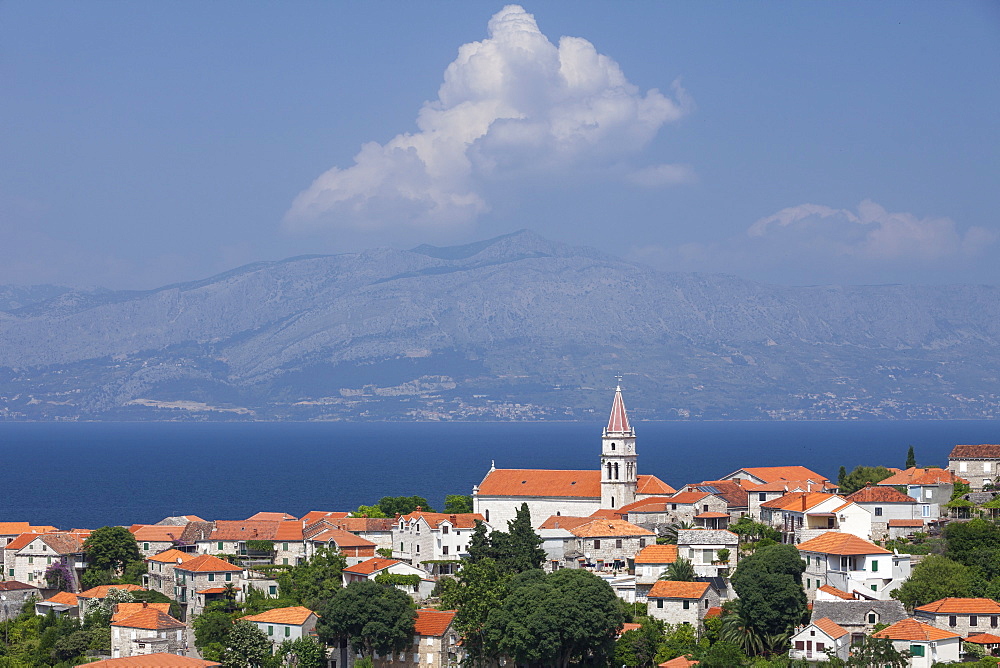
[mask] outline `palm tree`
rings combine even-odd
[[[231,613],[235,608],[235,602],[238,593],[232,582],[227,582],[223,587],[223,596],[228,602],[227,608]]]
[[[671,563],[666,570],[660,577],[659,580],[694,582],[696,577],[696,574],[691,561],[679,557],[675,562]]]
[[[679,530],[685,530],[694,528],[694,525],[683,521],[682,522],[670,524],[665,527],[662,532],[661,537],[665,539],[667,544],[677,544],[677,536]]]

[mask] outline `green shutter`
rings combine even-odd
[[[872,572],[877,572],[878,570],[878,560],[873,558],[872,563],[872,569],[871,567]]]
[[[909,651],[913,657],[925,657],[925,646],[913,644],[914,645],[910,645]]]
[[[218,550],[221,551],[223,550],[223,543],[224,542],[220,541],[216,544],[218,545]]]

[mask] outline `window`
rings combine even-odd
[[[950,616],[949,617],[949,627],[953,627],[957,626],[957,616],[953,615],[952,615]]]
[[[221,541],[220,540],[217,544],[217,548],[220,552],[221,551],[224,549],[223,546],[223,542]]]
[[[969,625],[972,626],[977,626],[978,624],[978,619],[977,615],[970,615],[969,621]]]
[[[677,504],[675,503],[670,505],[672,505],[672,510],[677,510]]]
[[[277,595],[277,586],[273,585],[269,585],[269,595],[273,596]]]
[[[686,610],[690,609],[690,601],[688,600],[684,600],[683,603],[683,609]]]
[[[877,559],[873,559],[871,563],[871,568],[872,572],[878,572],[878,567],[879,563]]]
[[[286,626],[284,629],[284,633],[285,637],[290,637],[290,626]]]
[[[143,545],[143,549],[145,550],[149,550],[149,544],[148,542],[144,542]]]
[[[601,545],[601,543],[600,539],[594,539],[593,545],[595,550],[600,549]]]
[[[289,546],[288,542],[283,542],[283,548],[281,548],[285,551],[287,551],[289,550]]]
[[[616,545],[615,545],[617,549],[621,549],[623,544],[622,541],[622,539],[616,539]]]
[[[925,489],[925,498],[928,499],[932,498],[933,494],[933,490],[931,489]]]
[[[872,591],[876,591],[878,590],[877,585],[873,584],[874,585],[870,585],[870,587]]]
[[[420,554],[420,546],[419,544],[415,544],[415,554]]]
[[[486,509],[485,512],[485,519],[487,523],[491,520],[490,519],[489,509]]]
[[[447,525],[442,525],[442,534],[448,534],[449,532],[449,526]]]
[[[10,569],[9,570],[9,577],[14,577],[14,569],[12,568]]]
[[[402,520],[400,521],[399,530],[402,531],[404,530],[404,523]]]
[[[646,545],[646,539],[644,538],[640,538],[639,541],[639,545],[640,549],[645,547]]]
[[[449,546],[446,545],[442,547],[442,554],[444,555],[448,555],[449,553]]]
[[[825,646],[823,642],[817,642],[816,644],[816,648],[817,652],[823,652],[825,648]]]
[[[657,599],[657,608],[662,609],[663,607],[663,599]]]
[[[991,472],[992,464],[993,463],[986,461],[988,462],[983,462],[983,469],[984,473],[988,473]]]
[[[214,582],[215,580],[215,574],[213,573],[209,573],[208,576],[208,581],[210,582]]]
[[[709,511],[709,507],[707,504],[703,504],[702,508],[703,508],[702,512],[707,512]]]
[[[28,556],[28,565],[33,564],[33,556]]]
[[[991,627],[996,628],[998,625],[998,617],[996,616],[991,616]]]
[[[799,651],[803,651],[804,649],[804,641],[795,641],[795,650]]]
[[[869,624],[876,624],[877,622],[877,614],[873,612],[870,612],[867,616],[867,620]]]
[[[400,552],[403,552],[404,550],[404,544],[401,540],[400,545]]]
[[[909,650],[913,657],[925,657],[925,646],[923,645],[911,644]]]
[[[883,514],[883,509],[880,507],[875,507],[874,509],[875,513],[874,512],[875,516],[882,516]]]
[[[807,555],[806,560],[807,566],[811,565],[811,556],[809,555]]]
[[[267,632],[269,636],[273,635],[274,627],[269,625],[267,628]]]
[[[922,505],[921,510],[921,516],[925,518],[930,517],[930,505]]]
[[[288,565],[288,559],[287,557],[283,557],[282,560],[283,565]]]
[[[225,575],[225,581],[230,582],[231,582],[232,578],[232,573],[227,572]]]
[[[759,492],[758,495],[758,499],[761,503],[762,502],[766,501],[766,493],[764,492]]]
[[[963,461],[959,463],[959,472],[967,472],[968,463]]]
[[[617,450],[616,449],[616,444],[613,442],[612,441],[610,449],[613,451]]]

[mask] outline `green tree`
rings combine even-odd
[[[846,665],[867,668],[871,666],[883,666],[895,668],[904,668],[909,665],[910,652],[906,651],[900,652],[895,649],[891,640],[887,638],[878,638],[866,636],[861,642],[852,646],[850,658]]]
[[[471,495],[446,495],[445,500],[445,507],[444,512],[450,514],[473,513],[473,504]]]
[[[514,519],[508,522],[508,531],[504,533],[495,531],[491,533],[490,540],[498,562],[501,567],[514,573],[518,573],[535,569],[540,569],[546,558],[546,552],[541,548],[542,540],[532,528],[530,510],[525,502],[517,511]]]
[[[691,561],[679,557],[675,562],[671,563],[660,577],[661,580],[695,582],[696,574]]]
[[[945,540],[945,556],[954,561],[978,570],[984,580],[991,580],[1000,576],[1000,526],[982,519],[978,518],[967,522],[952,522],[946,525],[943,535]]]
[[[207,657],[211,655],[210,660],[217,660],[221,658],[222,651],[228,642],[229,636],[233,628],[233,620],[231,616],[221,611],[206,611],[196,617],[192,623],[195,634],[195,645]]]
[[[253,623],[243,620],[239,620],[233,625],[228,637],[225,649],[222,655],[222,664],[227,668],[259,668],[267,663],[272,654],[272,645],[266,634]]]
[[[910,445],[908,449],[905,465],[906,470],[917,466],[916,462],[915,453],[913,445]]]
[[[614,666],[625,666],[643,668],[651,668],[661,662],[657,660],[660,648],[664,641],[665,624],[661,621],[650,617],[643,617],[640,628],[627,631],[616,641]]]
[[[510,592],[499,608],[490,611],[484,629],[487,645],[495,649],[493,653],[506,657],[518,664],[553,666],[564,668],[572,662],[587,661],[594,665],[607,665],[614,655],[615,640],[624,620],[624,613],[613,591],[606,582],[589,572],[575,569],[564,569],[548,575],[536,570],[519,573],[510,581]]]
[[[655,658],[656,665],[674,658],[691,655],[698,652],[701,646],[695,628],[688,622],[675,625],[666,625],[664,629],[664,639]],[[704,644],[708,644],[707,638]]]
[[[316,628],[319,639],[328,645],[345,639],[364,656],[371,657],[375,651],[383,655],[402,650],[411,644],[414,634],[416,613],[410,597],[394,587],[384,587],[370,581],[353,582],[336,592],[318,611],[320,618]]]
[[[747,626],[763,638],[791,633],[795,626],[803,622],[807,609],[805,593],[802,587],[802,574],[805,569],[805,563],[801,558],[797,549],[793,545],[777,544],[761,548],[740,561],[731,579],[732,585],[739,599],[736,606],[739,615]],[[772,647],[776,644],[768,640],[765,645]]]
[[[847,472],[845,466],[840,466],[838,474],[838,488],[842,489],[844,485],[847,476]]]
[[[377,505],[360,505],[357,510],[353,514],[355,517],[382,518],[390,517]]]
[[[299,668],[323,668],[326,664],[326,648],[314,638],[306,636],[293,641],[285,640],[279,645],[277,654],[287,660],[294,657],[294,663],[289,661],[289,665],[293,665]]]
[[[484,557],[476,561],[470,561],[464,565],[455,584],[445,587],[441,593],[442,606],[446,609],[457,609],[454,621],[455,627],[463,637],[463,646],[474,665],[486,660],[495,658],[495,649],[488,644],[484,631],[490,612],[499,608],[508,595],[511,574],[502,569],[493,558]]]
[[[931,554],[922,560],[913,570],[909,578],[897,589],[891,592],[891,596],[902,602],[908,610],[948,597],[965,598],[971,596],[972,574],[968,567],[944,556]]]
[[[871,467],[867,466],[858,466],[848,474],[840,484],[840,488],[839,492],[844,495],[848,495],[864,487],[869,483],[875,484],[891,476],[892,472],[882,466]]]
[[[319,548],[311,559],[279,575],[278,580],[282,598],[290,599],[303,606],[314,609],[340,591],[342,580],[341,572],[346,566],[346,557],[334,548]]]
[[[135,539],[126,527],[106,526],[92,532],[85,541],[83,547],[88,565],[81,579],[85,587],[92,587],[110,583],[133,561],[143,561]]]
[[[490,557],[492,559],[494,555],[491,546],[486,524],[480,520],[476,520],[474,528],[468,544],[468,555],[467,562],[474,563]]]
[[[749,664],[747,656],[738,645],[725,641],[720,641],[713,644],[706,650],[699,655],[698,660],[699,668],[731,668],[740,666],[744,666]]]
[[[738,520],[727,527],[731,532],[736,533],[739,538],[741,543],[770,539],[776,542],[780,541],[782,535],[776,529],[763,523],[755,521],[750,517],[746,515],[742,515]]]
[[[68,661],[83,656],[89,647],[91,638],[89,632],[82,630],[77,630],[62,636],[53,644],[52,656],[59,661]]]
[[[387,496],[381,498],[377,505],[386,515],[386,517],[392,517],[397,514],[402,515],[413,513],[418,507],[424,512],[435,512],[425,498],[418,496],[405,496],[391,497]]]

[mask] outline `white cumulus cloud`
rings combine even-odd
[[[634,171],[628,165],[666,123],[678,120],[694,106],[677,81],[669,97],[654,88],[644,93],[629,82],[615,61],[597,51],[589,41],[576,37],[562,37],[556,46],[540,31],[533,16],[519,6],[509,4],[489,20],[487,39],[462,45],[455,60],[447,68],[436,100],[425,103],[417,116],[418,132],[398,135],[384,144],[365,143],[349,168],[330,168],[295,198],[284,220],[289,227],[337,226],[358,230],[375,230],[395,225],[426,229],[463,225],[490,210],[485,187],[492,182],[540,176],[559,176],[578,169],[603,169],[644,186],[661,186],[691,181],[693,171],[687,166],[659,165]]]

